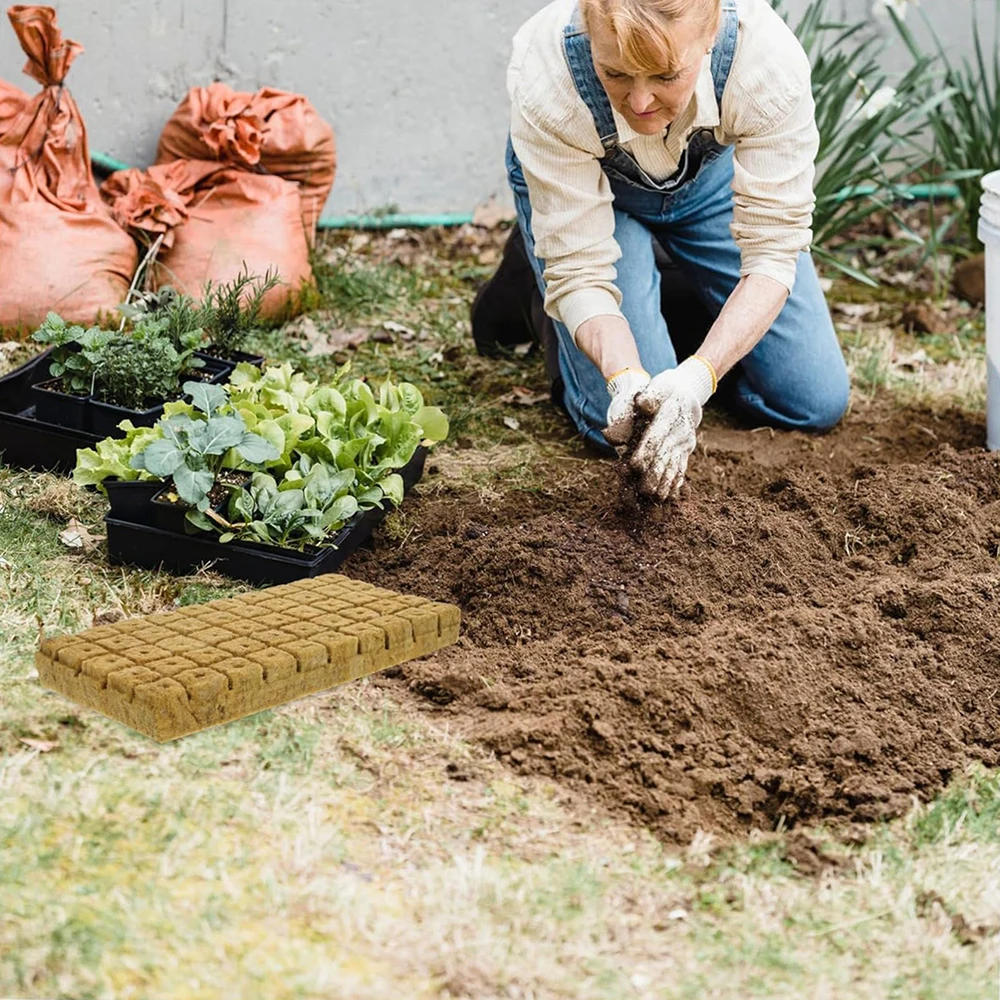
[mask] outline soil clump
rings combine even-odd
[[[916,797],[932,796],[969,761],[1000,762],[1000,457],[984,451],[984,426],[961,412],[901,408],[879,401],[856,408],[840,428],[827,436],[736,429],[718,423],[703,432],[681,501],[653,508],[638,534],[622,518],[613,462],[573,463],[578,473],[550,477],[551,489],[511,492],[492,504],[474,493],[420,487],[406,507],[415,530],[403,545],[385,540],[351,560],[350,575],[461,605],[466,619],[460,645],[381,679],[520,771],[568,782],[613,810],[626,812],[665,839],[685,842],[699,829],[728,834],[812,821],[871,821],[900,815]]]

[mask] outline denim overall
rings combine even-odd
[[[605,151],[601,164],[614,194],[615,238],[621,250],[615,283],[622,293],[622,311],[630,325],[644,366],[653,376],[679,363],[661,310],[660,283],[651,237],[655,236],[704,301],[712,316],[717,316],[740,279],[741,256],[729,228],[732,221],[733,148],[718,144],[711,129],[698,130],[690,137],[675,174],[660,183],[648,176],[619,142],[611,104],[595,70],[589,41],[578,7],[564,33],[564,55],[580,96],[590,111]],[[731,404],[753,423],[800,429],[829,429],[840,420],[846,409],[850,391],[847,370],[810,254],[800,253],[794,290],[772,328],[726,381]],[[565,386],[564,405],[581,434],[601,451],[611,451],[603,436],[609,399],[603,375],[575,344],[566,326],[555,321],[559,345],[559,367]],[[720,107],[736,50],[739,28],[736,0],[723,0],[721,25],[711,57],[715,96]],[[516,155],[508,139],[507,170],[527,251],[544,296],[544,262],[535,256],[529,193]]]

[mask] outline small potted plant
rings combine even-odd
[[[233,281],[214,286],[210,283],[205,287],[203,304],[198,315],[208,342],[202,353],[236,362],[245,362],[261,367],[264,360],[260,355],[246,353],[244,349],[249,339],[261,329],[260,313],[267,293],[281,282],[278,276],[269,270],[263,277],[251,275],[245,267]]]
[[[182,335],[177,343],[167,330],[167,319],[148,317],[139,318],[130,332],[115,334],[97,360],[95,383],[91,401],[90,430],[99,435],[113,435],[121,422],[126,419],[138,426],[152,426],[162,414],[164,403],[179,398],[182,379],[201,377],[198,369],[205,369],[209,362],[195,355],[201,340],[201,331],[190,331]],[[225,378],[232,368],[216,361],[204,378]]]
[[[30,391],[35,410],[35,418],[41,422],[76,430],[88,430],[88,405],[96,373],[96,365],[112,334],[97,327],[86,329],[81,326],[69,325],[56,313],[49,313],[41,327],[32,334],[32,339],[51,348],[49,367],[49,379],[34,384]]]
[[[124,437],[109,437],[96,443],[94,448],[77,449],[73,479],[78,485],[105,493],[109,501],[112,517],[127,522],[145,524],[153,524],[152,498],[163,488],[163,481],[146,471],[133,468],[131,460],[163,436],[159,427],[137,427],[125,420],[120,427]]]

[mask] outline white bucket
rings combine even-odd
[[[978,230],[979,239],[985,244],[987,392],[987,446],[989,450],[1000,451],[1000,170],[984,175],[982,182],[983,191]]]

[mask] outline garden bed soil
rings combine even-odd
[[[933,796],[960,769],[974,760],[996,766],[1000,758],[1000,456],[985,453],[983,424],[958,411],[903,409],[883,400],[857,406],[840,428],[826,437],[715,426],[704,432],[680,503],[652,509],[644,520],[620,506],[611,462],[559,463],[551,491],[510,492],[496,505],[469,491],[426,491],[406,503],[412,533],[403,544],[380,540],[376,550],[356,555],[350,572],[373,583],[459,604],[465,613],[462,644],[382,680],[522,772],[559,779],[591,794],[601,806],[633,816],[666,840],[687,841],[699,829],[728,834],[812,821],[869,821],[898,816],[917,798]]]

